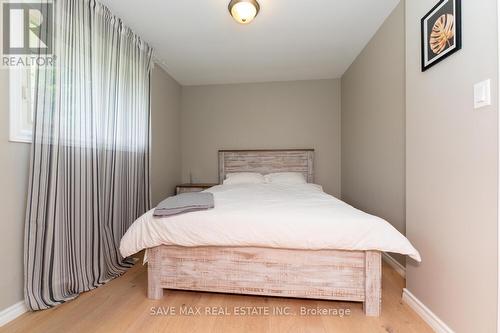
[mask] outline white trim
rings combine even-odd
[[[1,327],[20,316],[28,311],[24,301],[21,301],[5,309],[0,312],[0,327]]]
[[[382,255],[383,260],[400,275],[404,278],[406,278],[406,268],[400,263],[390,255],[384,252]]]
[[[22,104],[26,101],[23,97],[23,89],[25,94],[29,93],[23,83],[23,75],[27,75],[23,72],[27,69],[15,67],[17,68],[9,68],[9,141],[13,142],[30,143],[32,142],[32,128],[27,128],[23,121],[23,112],[26,112]]]
[[[169,71],[167,69],[166,62],[160,59],[155,56],[153,56],[153,65],[157,65],[166,73],[170,75]]]
[[[404,288],[403,293],[402,300],[418,314],[436,333],[454,333],[454,331],[448,326],[435,314],[426,306],[411,293],[408,289]]]
[[[500,332],[500,267],[498,258],[500,258],[500,155],[499,153],[498,167],[497,176],[498,181],[497,188],[497,227],[497,255],[498,253],[497,262],[497,320],[497,332]],[[500,56],[500,1],[497,1],[497,12],[498,34],[499,38],[497,42]],[[500,84],[498,84],[500,81],[500,66],[498,66],[499,70],[499,73],[497,73],[497,83],[498,88],[497,103],[497,109],[499,108],[499,104],[498,100],[500,97]],[[499,121],[497,125],[497,131],[499,135],[497,139],[498,141],[498,147],[500,147],[500,117],[497,117]],[[497,58],[497,64],[500,62],[500,58]]]

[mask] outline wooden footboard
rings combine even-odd
[[[381,253],[377,251],[345,251],[323,250],[319,251],[275,249],[247,247],[195,247],[159,246],[148,250],[148,298],[159,299],[163,296],[163,288],[170,289],[273,296],[364,302],[364,313],[368,316],[379,316],[381,297]]]

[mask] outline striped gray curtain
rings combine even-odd
[[[54,42],[56,61],[52,68],[40,68],[37,72],[35,118],[25,229],[25,300],[30,309],[37,310],[51,307],[76,297],[79,293],[93,289],[122,274],[131,264],[119,255],[118,247],[122,236],[133,221],[150,208],[149,176],[150,100],[149,78],[151,67],[152,49],[126,27],[104,7],[95,1],[83,0],[56,0],[54,4],[56,25]]]

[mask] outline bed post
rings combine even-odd
[[[219,180],[219,184],[223,184],[225,177],[225,168],[224,164],[225,158],[225,152],[223,151],[219,151],[218,154],[218,165],[219,169],[218,172]]]
[[[158,300],[163,297],[163,289],[160,284],[161,268],[161,245],[147,250],[148,260],[148,298]]]
[[[365,251],[365,300],[363,305],[365,316],[371,316],[377,317],[380,315],[381,301],[381,253],[378,251]]]

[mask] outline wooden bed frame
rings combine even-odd
[[[148,250],[148,298],[159,299],[163,296],[163,289],[172,289],[257,295],[363,302],[365,315],[370,316],[379,316],[381,307],[381,253],[377,251],[300,250],[248,247],[197,247],[159,246]],[[219,151],[219,180],[222,181],[228,172],[259,172],[263,174],[275,172],[302,172],[309,182],[313,182],[314,149],[290,149],[286,150],[227,150]]]

